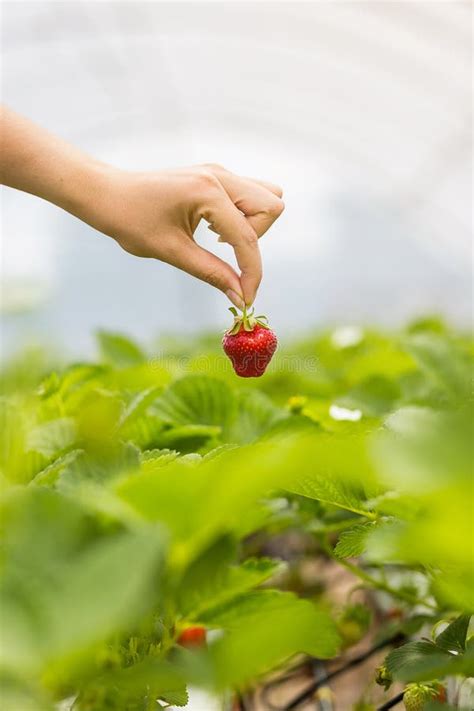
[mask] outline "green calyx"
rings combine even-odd
[[[253,307],[249,313],[247,310],[246,305],[240,315],[235,307],[230,307],[229,310],[234,316],[234,321],[232,326],[226,333],[230,335],[236,335],[240,330],[243,325],[244,330],[251,333],[257,325],[264,328],[269,329],[269,326],[267,322],[267,317],[263,315],[255,316]]]

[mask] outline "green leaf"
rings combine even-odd
[[[334,550],[335,556],[342,558],[357,557],[363,554],[366,549],[366,541],[368,536],[377,524],[373,523],[364,523],[353,527],[344,531],[340,534],[339,539]]]
[[[78,363],[71,366],[61,375],[58,391],[49,398],[44,401],[45,408],[58,408],[58,414],[74,417],[80,416],[82,408],[93,395],[99,391],[103,391],[104,385],[111,367],[104,365],[94,365]]]
[[[396,517],[403,520],[414,520],[420,513],[421,507],[421,503],[412,496],[402,494],[392,490],[384,493],[368,502],[371,509],[383,515],[388,516]]]
[[[444,319],[440,316],[436,315],[428,316],[417,318],[409,322],[406,328],[407,333],[413,334],[416,333],[430,332],[443,335],[447,333],[448,329]]]
[[[26,442],[27,451],[31,451],[38,452],[49,458],[53,457],[65,449],[73,445],[76,439],[76,429],[74,420],[71,418],[60,418],[46,422],[35,427],[29,431]]]
[[[211,677],[217,689],[242,686],[281,663],[295,654],[301,652],[320,658],[330,658],[338,652],[339,639],[336,627],[329,614],[306,600],[299,599],[291,594],[274,591],[261,591],[245,595],[232,607],[228,607],[225,614],[214,617],[214,623],[227,629],[225,635],[210,646],[208,657]]]
[[[443,630],[436,638],[436,645],[445,651],[461,653],[465,651],[466,643],[466,637],[468,632],[471,615],[460,615]]]
[[[165,422],[175,426],[197,425],[210,426],[225,428],[232,420],[236,413],[236,402],[234,393],[228,385],[219,379],[201,375],[188,375],[176,381],[168,387],[155,403],[152,411]]]
[[[186,688],[184,687],[174,691],[168,691],[159,695],[167,704],[173,707],[183,707],[187,705],[189,701],[189,696]]]
[[[122,435],[126,437],[127,430],[141,415],[145,413],[148,408],[158,396],[161,390],[161,387],[150,387],[136,394],[127,405],[120,417],[118,424],[118,428],[121,432]]]
[[[145,360],[145,355],[141,349],[130,339],[121,334],[104,331],[98,331],[96,335],[100,349],[101,356],[103,360],[119,367],[125,367],[141,363]]]
[[[285,470],[274,470],[274,464],[278,456],[273,448],[252,447],[229,450],[216,458],[191,467],[178,460],[160,469],[158,477],[153,471],[135,474],[117,483],[117,494],[133,507],[146,519],[163,522],[172,534],[176,546],[174,553],[180,565],[189,562],[189,558],[202,551],[216,536],[238,529],[242,522],[242,518],[249,510],[268,490],[277,486],[284,480]]]
[[[102,639],[118,629],[124,629],[150,607],[154,598],[153,585],[156,577],[157,565],[161,552],[161,544],[156,534],[148,531],[134,534],[127,534],[95,546],[65,568],[63,581],[57,595],[52,595],[54,614],[51,625],[48,654],[62,654],[82,648]],[[64,620],[70,620],[69,624],[64,624]]]
[[[189,576],[187,574],[182,585],[182,590],[187,590],[186,601],[188,609],[185,613],[186,619],[202,623],[211,626],[213,618],[217,611],[222,611],[223,607],[230,605],[235,598],[263,583],[276,573],[282,567],[281,563],[267,559],[248,559],[240,565],[227,566],[218,570],[206,580],[201,579],[196,581],[192,589],[187,585]]]
[[[117,443],[116,445],[94,454],[83,452],[69,462],[60,472],[57,482],[58,489],[64,492],[69,492],[88,482],[105,483],[114,478],[132,471],[138,470],[140,461],[138,449],[132,443]]]
[[[455,399],[464,399],[471,392],[472,382],[472,367],[468,355],[445,336],[427,332],[414,335],[406,339],[407,350],[411,353],[423,370],[435,381],[445,389],[449,396]]]
[[[457,656],[444,652],[432,643],[423,641],[409,642],[409,643],[390,652],[385,661],[388,671],[396,678],[402,681],[424,681],[460,673],[472,673],[472,661],[463,655]]]
[[[179,581],[176,593],[177,607],[180,613],[185,619],[189,619],[203,607],[205,608],[207,601],[219,593],[224,586],[228,576],[227,571],[228,567],[235,562],[237,555],[237,545],[233,536],[226,534],[217,538],[194,559],[186,569]]]
[[[146,414],[136,419],[127,426],[122,436],[140,448],[148,450],[161,447],[159,443],[161,434],[166,428],[163,422],[155,416]]]
[[[30,676],[57,664],[76,664],[96,644],[114,633],[127,630],[130,624],[149,611],[156,599],[156,584],[163,554],[162,536],[154,527],[130,533],[122,532],[112,537],[94,539],[94,526],[89,516],[74,503],[45,488],[30,488],[11,497],[2,511],[3,521],[8,524],[8,536],[4,544],[2,577],[0,591],[3,618],[0,664],[3,670],[16,674]]]
[[[304,435],[314,435],[322,431],[319,423],[304,415],[297,414],[283,419],[279,419],[273,424],[269,428],[261,437],[261,441],[269,442],[273,441],[278,444],[286,440]]]
[[[36,696],[33,689],[29,688],[26,684],[22,685],[9,679],[2,679],[2,694],[1,698],[2,704],[2,711],[53,711],[53,708],[48,699],[39,692]]]
[[[443,607],[448,606],[452,608],[470,613],[474,608],[474,569],[471,562],[465,560],[462,566],[458,564],[455,568],[450,566],[433,574],[433,581],[432,588],[437,599]],[[455,545],[457,540],[452,540]]]
[[[181,453],[189,453],[194,452],[202,447],[210,440],[217,438],[221,433],[221,428],[217,426],[201,425],[190,425],[192,424],[160,431],[155,435],[153,444],[159,448],[166,448],[175,449]]]
[[[289,484],[285,485],[286,491],[339,507],[361,515],[369,516],[370,512],[367,503],[370,494],[364,490],[364,486],[350,479],[346,479],[328,471],[320,473],[316,471],[305,473],[297,473]]]
[[[60,385],[60,379],[57,372],[53,371],[43,379],[37,389],[38,395],[42,398],[47,398],[57,393],[59,389]]]
[[[130,666],[103,674],[92,682],[93,698],[99,696],[101,690],[106,690],[108,696],[112,695],[115,709],[142,708],[145,697],[161,698],[174,706],[186,705],[188,697],[183,673],[168,661],[154,657],[149,656],[144,659]]]
[[[341,507],[368,517],[372,516],[366,502],[380,493],[380,487],[376,482],[374,470],[365,436],[354,436],[342,434],[329,434],[315,431],[314,436],[304,434],[293,441],[286,457],[281,453],[279,458],[280,466],[287,468],[287,482],[284,489],[297,494]]]
[[[166,465],[174,461],[179,457],[179,453],[175,450],[165,449],[155,449],[151,450],[147,450],[141,453],[140,457],[141,463],[141,471],[146,472],[151,471],[155,471],[161,467]]]
[[[431,408],[412,405],[397,409],[385,418],[385,426],[392,432],[398,435],[416,438],[440,429],[445,420],[443,414]]]
[[[246,444],[256,440],[278,422],[287,418],[287,414],[279,408],[275,406],[271,400],[265,395],[257,391],[241,391],[237,397],[237,412],[234,420],[228,429],[224,434],[225,438],[230,442],[241,444]]]
[[[205,454],[203,458],[204,461],[210,461],[234,449],[237,449],[238,445],[232,444],[227,443],[227,444],[220,445],[212,449]]]
[[[391,380],[379,375],[367,378],[350,390],[344,395],[337,398],[334,402],[339,406],[353,410],[358,409],[365,415],[371,417],[379,417],[389,412],[393,407],[396,401],[400,396],[400,388]]]
[[[30,485],[41,486],[53,486],[64,469],[74,462],[78,456],[82,455],[82,450],[76,449],[58,458],[45,468],[38,472],[30,483]]]

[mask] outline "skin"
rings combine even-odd
[[[124,250],[136,256],[154,258],[172,265],[220,289],[239,308],[253,303],[262,277],[262,267],[258,241],[283,211],[282,190],[274,184],[239,176],[214,163],[175,170],[152,172],[129,172],[97,161],[4,106],[0,115],[1,128],[0,137],[1,148],[0,177],[2,184],[33,194],[60,207],[106,235],[115,239]],[[240,275],[226,262],[197,244],[192,236],[202,218],[222,241],[233,247],[240,271]]]

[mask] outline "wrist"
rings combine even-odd
[[[75,215],[81,219],[84,219],[91,207],[104,191],[108,176],[112,169],[108,166],[99,162],[88,156],[80,156],[69,164],[64,166],[64,170],[59,174],[47,198],[49,200],[68,212]]]

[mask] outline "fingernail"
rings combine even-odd
[[[237,308],[242,309],[243,309],[245,305],[243,300],[241,296],[240,296],[235,292],[231,289],[230,289],[226,291],[226,294],[229,299]]]

